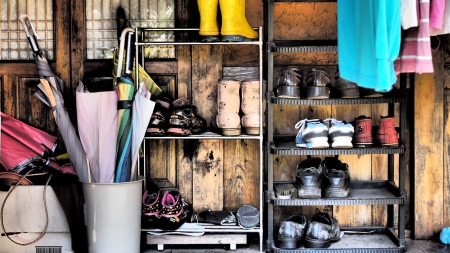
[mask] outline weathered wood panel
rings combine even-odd
[[[224,174],[223,147],[221,141],[209,140],[201,140],[199,145],[198,156],[194,159],[193,170],[193,202],[194,210],[198,211],[209,210],[223,210],[224,192]]]
[[[450,165],[450,116],[449,118],[450,112],[450,89],[446,88],[444,92],[444,139],[443,143],[444,147],[444,154],[443,156],[444,160],[443,169],[444,167],[443,175],[444,173],[443,180],[443,211],[442,215],[444,218],[443,222],[442,227],[446,227],[450,226],[450,220],[445,217],[450,217],[450,204],[449,206],[450,200],[450,174],[448,169]],[[450,80],[446,79],[447,83]]]
[[[224,150],[230,150],[224,153],[224,202],[224,210],[236,210],[241,206],[245,204],[249,204],[259,209],[259,200],[260,180],[259,165],[260,159],[259,152],[259,141],[255,140],[228,140],[224,142]]]
[[[336,21],[337,13],[336,3],[276,3],[274,15],[274,36],[275,40],[318,39],[322,40],[337,39]]]
[[[416,74],[414,88],[414,120],[415,124],[414,133],[414,155],[415,159],[414,170],[414,211],[415,215],[414,230],[414,235],[415,239],[426,239],[438,232],[442,229],[443,219],[443,169],[444,168],[443,153],[443,81],[441,77],[442,65],[442,52],[439,50],[433,53],[433,58],[435,74]]]

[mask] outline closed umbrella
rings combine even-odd
[[[132,159],[131,154],[131,150],[132,140],[131,142],[132,132],[131,115],[134,96],[135,96],[135,86],[133,80],[129,74],[122,76],[122,64],[124,52],[125,40],[127,33],[133,33],[133,28],[125,28],[122,32],[120,43],[118,65],[116,73],[116,89],[118,100],[117,104],[118,116],[117,144],[116,149],[116,157],[115,182],[123,182],[130,181]],[[125,73],[130,73],[131,69],[129,68],[125,68]],[[127,52],[127,57],[130,57],[131,52]],[[129,63],[129,58],[127,58],[125,63]],[[130,64],[126,65],[130,67]]]
[[[89,177],[87,169],[86,155],[75,130],[72,124],[68,113],[64,105],[64,101],[62,93],[64,85],[64,82],[52,72],[47,60],[43,55],[37,43],[35,32],[27,16],[28,15],[22,15],[20,19],[23,25],[34,54],[36,64],[38,73],[41,77],[41,82],[38,86],[40,90],[38,98],[45,103],[51,106],[55,120],[57,124],[71,161],[81,182],[87,182]],[[41,96],[43,92],[45,96]]]
[[[76,102],[78,130],[81,142],[84,149],[89,160],[90,168],[92,176],[92,182],[97,183],[112,183],[114,178],[115,163],[115,159],[114,155],[116,151],[117,130],[118,112],[116,108],[117,102],[117,95],[116,91],[89,92],[80,79],[76,92]]]
[[[132,125],[133,129],[132,138],[132,157],[133,157],[130,177],[133,178],[135,174],[135,168],[137,164],[139,149],[145,136],[146,130],[155,106],[155,102],[150,100],[152,94],[146,90],[146,87],[144,83],[141,83],[136,94],[133,102],[132,119]]]

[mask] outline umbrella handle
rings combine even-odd
[[[134,32],[134,29],[132,28],[125,28],[122,32],[120,39],[119,51],[118,56],[118,62],[116,76],[117,79],[121,77],[123,61],[123,57],[125,44],[125,38],[127,33],[130,32]]]

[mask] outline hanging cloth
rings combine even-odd
[[[450,33],[450,0],[446,0],[445,2],[443,18],[442,19],[442,23],[441,27],[433,28],[432,26],[430,29],[430,35],[433,36],[442,34],[446,34]],[[434,0],[432,3],[433,4]]]
[[[432,58],[430,39],[430,24],[429,20],[430,8],[430,4],[429,0],[420,0],[419,3],[418,13],[419,17],[419,26],[411,28],[405,31],[405,35],[399,59],[395,61],[395,67],[396,73],[416,73],[420,74],[425,73],[434,73]]]
[[[447,0],[432,0],[430,4],[430,11],[429,16],[430,24],[430,28],[441,29],[442,27],[444,17],[445,5],[445,1]]]
[[[404,30],[408,29],[412,27],[416,27],[418,26],[418,22],[417,7],[416,0],[401,0],[401,21],[402,27]]]
[[[377,91],[385,92],[389,91],[396,82],[396,78],[393,61],[398,57],[400,48],[401,34],[401,19],[400,0],[338,0],[337,6],[338,26],[338,65],[341,77],[356,83],[361,87],[374,89]]]

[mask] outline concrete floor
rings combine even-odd
[[[142,248],[141,251],[143,253],[229,253],[233,252],[238,253],[255,253],[259,252],[258,245],[254,245],[247,247],[245,247],[238,245],[236,251],[231,251],[226,247],[217,248],[220,246],[203,246],[199,248],[193,248],[180,245],[166,245],[163,251],[158,251],[155,245],[149,245]],[[406,249],[406,253],[450,253],[450,245],[445,245],[441,243],[436,241],[422,240],[412,240],[408,238],[406,240],[407,244]]]

